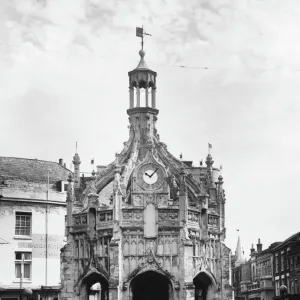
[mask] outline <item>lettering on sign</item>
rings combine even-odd
[[[33,234],[32,237],[32,241],[30,242],[19,242],[18,244],[18,248],[31,248],[32,250],[32,257],[37,258],[45,258],[46,256],[46,251],[47,253],[47,257],[50,258],[54,258],[59,259],[60,255],[60,250],[64,245],[63,238],[65,238],[61,235],[48,235],[47,241],[47,249],[46,246],[46,236],[43,234]]]

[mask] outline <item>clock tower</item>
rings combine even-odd
[[[224,245],[225,233],[225,195],[222,176],[219,169],[213,167],[212,155],[207,155],[206,166],[193,166],[192,162],[182,161],[173,156],[159,137],[156,126],[157,117],[159,112],[156,106],[156,73],[148,67],[145,61],[145,50],[139,50],[140,61],[136,68],[128,73],[129,77],[129,138],[121,152],[116,156],[116,160],[103,169],[99,167],[96,176],[81,178],[75,173],[75,185],[70,178],[68,193],[68,216],[67,245],[62,249],[61,260],[62,299],[88,299],[96,293],[101,300],[140,300],[144,299],[169,300],[187,300],[226,299],[231,298],[230,273],[230,250]],[[78,153],[76,161],[80,161]]]

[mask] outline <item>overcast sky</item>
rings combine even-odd
[[[135,35],[135,27],[143,25],[146,31],[153,35],[145,40],[146,60],[149,67],[158,73],[157,84],[158,130],[161,139],[176,157],[183,153],[183,160],[193,160],[196,167],[207,156],[207,142],[212,144],[212,154],[217,168],[222,164],[227,199],[226,206],[227,245],[235,250],[239,228],[243,247],[248,255],[251,244],[261,238],[264,248],[273,242],[283,240],[299,230],[299,213],[300,203],[298,194],[300,162],[299,120],[300,116],[300,16],[300,0],[187,0],[120,1],[82,0],[0,0],[0,155],[56,161],[62,157],[69,167],[78,140],[78,151],[82,161],[82,171],[91,172],[90,158],[95,157],[96,164],[105,165],[112,161],[116,152],[120,152],[128,136],[128,72],[138,65],[140,41]]]

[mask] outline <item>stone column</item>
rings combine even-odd
[[[148,86],[147,86],[145,90],[145,95],[146,103],[146,107],[149,107],[148,94],[149,89]]]
[[[129,105],[130,103],[130,108],[134,108],[134,88],[132,87],[131,86],[129,90],[130,98],[130,102]]]
[[[138,86],[136,89],[136,99],[137,97],[136,101],[137,99],[136,107],[140,107],[140,89]]]
[[[151,91],[152,89],[152,108],[154,108],[155,110],[156,106],[156,88],[152,87]]]

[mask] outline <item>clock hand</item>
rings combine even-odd
[[[157,167],[156,170],[151,174],[150,178],[155,174],[158,169]]]
[[[146,172],[145,171],[145,175],[149,177],[150,178],[152,177]]]

